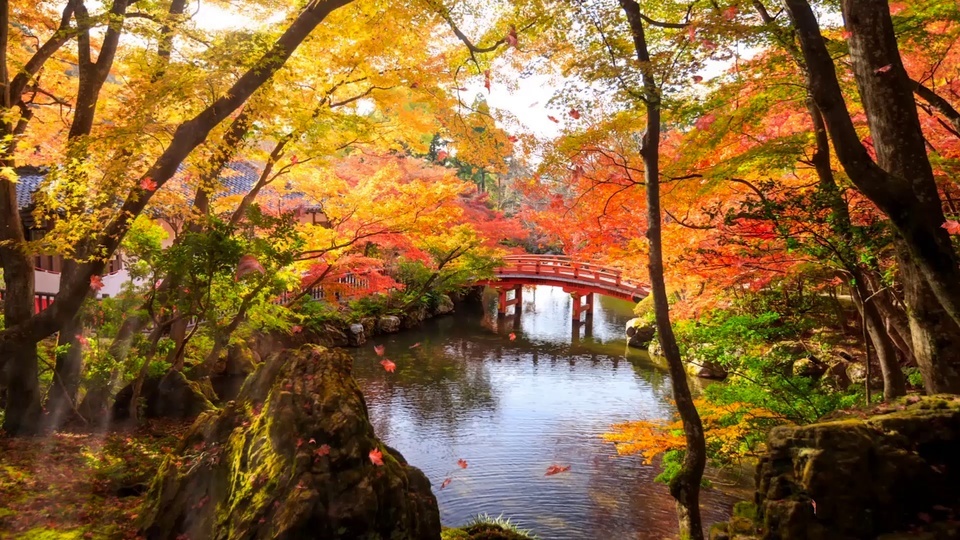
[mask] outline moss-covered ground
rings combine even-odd
[[[0,539],[14,538],[30,540],[136,539],[136,518],[149,482],[165,455],[173,451],[181,434],[189,425],[178,422],[150,422],[135,430],[99,432],[80,431],[59,433],[38,437],[0,438]]]

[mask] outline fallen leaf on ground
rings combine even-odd
[[[372,463],[377,466],[383,466],[382,453],[379,449],[374,449],[369,452],[369,458]]]
[[[567,471],[572,467],[570,465],[564,466],[554,464],[550,466],[546,470],[545,476],[549,476],[561,473]]]
[[[463,459],[459,459],[458,462],[459,467],[464,469],[468,467],[468,465],[467,461]]]
[[[387,372],[394,372],[396,367],[396,364],[388,359],[383,359],[380,363],[384,368]]]

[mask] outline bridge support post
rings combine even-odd
[[[581,314],[586,313],[588,321],[592,319],[594,300],[593,301],[594,294],[592,293],[582,294],[578,292],[572,292],[571,294],[573,302],[573,311],[572,316],[574,321],[581,321]]]
[[[510,289],[504,288],[498,288],[498,317],[505,317],[507,312],[507,308],[514,305],[514,314],[519,315],[522,304],[522,285],[515,285],[512,289],[514,294],[512,298],[508,299],[507,294]]]

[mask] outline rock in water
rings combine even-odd
[[[219,411],[206,413],[198,418],[176,452],[164,462],[152,484],[143,513],[142,531],[148,539],[307,539],[434,540],[440,537],[439,509],[428,479],[420,470],[408,465],[399,453],[381,443],[374,435],[362,394],[351,374],[351,357],[315,346],[271,356],[247,379],[237,399]],[[369,454],[374,450],[382,452],[383,465],[373,465]]]
[[[400,318],[392,315],[380,317],[377,323],[377,327],[381,333],[395,333],[400,330],[401,322]]]

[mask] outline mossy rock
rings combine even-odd
[[[174,418],[181,419],[192,418],[204,412],[215,408],[208,396],[216,397],[208,379],[204,379],[200,382],[188,380],[182,372],[171,370],[161,376],[149,377],[144,381],[141,391],[144,407],[144,416],[148,418]],[[112,410],[113,418],[124,419],[129,416],[133,387],[133,382],[125,387],[117,394]]]
[[[219,540],[321,538],[335,540],[434,540],[440,538],[439,510],[428,480],[419,470],[408,465],[400,454],[375,438],[361,391],[351,375],[352,359],[342,352],[331,352],[318,346],[270,356],[245,382],[236,400],[227,404],[221,411],[204,413],[197,419],[172,457],[167,457],[151,486],[142,515],[141,529],[148,540],[188,537]],[[372,450],[381,451],[383,465],[374,465],[369,456]]]
[[[805,426],[774,428],[769,434],[766,452],[759,461],[757,475],[757,519],[764,531],[763,538],[784,540],[814,538],[825,540],[856,538],[872,538],[901,531],[926,531],[942,522],[947,524],[951,535],[959,532],[948,515],[939,515],[937,509],[960,507],[960,396],[933,396],[922,398],[913,397],[884,406],[883,413],[867,418],[855,416]],[[750,517],[744,506],[739,512],[745,520]]]
[[[493,523],[476,523],[457,530],[466,536],[450,536],[444,537],[444,540],[460,540],[461,538],[465,540],[530,540],[531,537]]]

